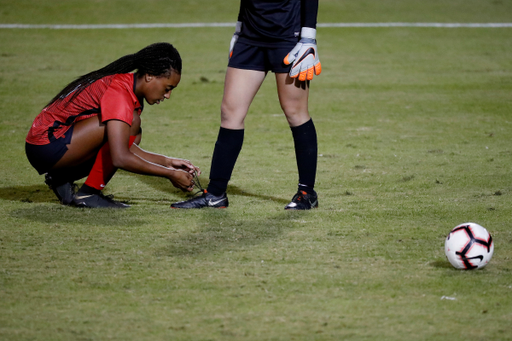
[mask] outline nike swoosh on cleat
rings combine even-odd
[[[315,57],[315,50],[313,48],[309,48],[301,57],[296,63],[297,64],[298,64],[304,60],[308,55],[313,54],[313,57]]]
[[[314,207],[317,205],[317,200],[313,201],[315,202],[310,202],[311,206]]]
[[[211,198],[208,202],[209,207],[210,206],[214,206],[222,202],[223,200],[224,202],[224,198],[216,201],[212,201]]]
[[[88,198],[94,196],[92,195],[85,195],[83,196],[76,196],[76,199],[79,200]]]

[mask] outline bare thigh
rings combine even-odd
[[[52,169],[62,168],[76,166],[96,156],[100,148],[107,140],[106,125],[100,121],[99,115],[78,122],[74,124],[73,135],[71,139],[71,143],[67,145],[68,149],[62,158],[56,163]],[[135,142],[140,143],[140,117],[135,112],[130,131],[130,135],[139,135]]]
[[[287,73],[276,73],[276,79],[277,87],[280,104],[290,126],[295,127],[303,124],[310,120],[308,108],[309,82],[302,82],[292,78],[291,79]]]
[[[254,98],[265,78],[267,72],[259,71],[239,69],[228,67],[225,79],[224,94],[221,107],[221,127],[229,129],[244,129],[244,121],[250,106]]]

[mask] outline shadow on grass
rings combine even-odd
[[[74,224],[78,224],[90,226],[140,226],[147,223],[143,219],[126,214],[122,211],[108,210],[92,210],[68,207],[60,205],[54,193],[45,185],[34,185],[30,186],[17,186],[0,188],[0,199],[30,203],[35,203],[28,207],[14,210],[10,212],[11,217],[21,218],[45,224],[60,224],[65,223],[70,225]],[[37,205],[44,203],[55,203],[55,205]]]
[[[171,182],[165,178],[143,175],[133,173],[125,172],[124,171],[124,175],[134,178],[138,181],[142,182],[149,186],[158,191],[167,193],[171,194],[172,193],[174,194],[181,191],[173,186]]]
[[[162,191],[167,193],[171,193],[182,197],[183,198],[178,200],[186,200],[192,197],[199,189],[195,188],[193,192],[182,192],[178,189],[174,188],[170,182],[162,178],[158,178],[134,174],[130,174],[130,176],[136,177],[138,180],[159,191]],[[268,200],[287,205],[290,199],[285,199],[263,194],[250,193],[236,186],[228,185],[227,191],[228,195],[237,195],[264,200]],[[201,184],[203,188],[207,188],[208,183],[207,179],[202,179]]]
[[[295,220],[306,212],[283,212],[274,216],[264,215],[255,216],[246,215],[233,219],[229,210],[205,209],[201,210],[186,211],[178,210],[182,215],[189,216],[197,227],[193,230],[169,240],[169,245],[156,251],[155,256],[181,257],[194,256],[237,249],[249,245],[255,245],[280,236],[284,231],[292,228]],[[164,179],[130,174],[156,190],[174,194],[181,197],[175,201],[190,199],[198,190],[188,193],[182,192],[172,187],[168,181]],[[250,193],[236,186],[228,185],[227,191],[229,196],[241,196],[276,202],[284,206],[290,200],[263,194]],[[207,188],[207,180],[203,179],[202,188]]]
[[[280,203],[284,205],[288,204],[290,201],[291,197],[287,199],[275,197],[274,196],[259,194],[251,193],[241,189],[239,187],[235,186],[228,185],[228,191],[227,189],[228,194],[238,195],[242,196],[255,198],[265,200],[269,200]]]
[[[262,217],[254,219],[250,217],[238,219],[232,219],[226,210],[215,210],[205,209],[202,218],[203,222],[198,224],[202,226],[181,236],[169,240],[169,245],[157,251],[155,256],[164,256],[179,257],[196,256],[202,254],[237,250],[246,246],[255,245],[266,242],[268,240],[279,238],[283,232],[293,228],[295,223],[294,221],[307,212],[285,212],[271,216]]]
[[[17,201],[31,203],[59,203],[54,193],[45,185],[16,186],[6,187],[0,188],[0,199],[13,201]],[[162,178],[153,177],[134,174],[129,174],[150,186],[156,190],[183,197],[177,200],[185,200],[192,197],[192,193],[196,193],[196,189],[191,193],[186,193],[174,188],[170,182]],[[246,191],[236,186],[228,185],[228,193],[232,195],[237,195],[265,200],[269,200],[283,204],[288,204],[289,200],[268,195],[252,193]],[[163,198],[153,199],[145,197],[141,198],[135,197],[126,197],[119,193],[116,197],[117,200],[126,201],[134,200],[135,201],[152,201],[159,202],[166,199]],[[205,189],[208,184],[202,184]]]
[[[53,191],[49,189],[47,185],[32,185],[30,186],[13,186],[0,188],[0,199],[12,201],[17,201],[29,203],[54,203],[59,204],[59,202]],[[129,197],[120,192],[119,195],[115,195],[115,199],[125,202],[134,201],[143,201],[160,202],[163,200],[168,200],[168,198],[149,198],[144,196],[140,197],[135,197],[133,196]],[[165,180],[159,178],[153,178],[158,181],[149,182],[156,188],[161,191],[163,190],[170,193],[174,193],[180,191],[172,187],[172,185],[165,187]],[[108,189],[106,191],[108,195]]]
[[[445,260],[439,260],[428,263],[433,267],[438,268],[453,268],[449,261]]]
[[[125,210],[96,210],[77,208],[73,208],[60,205],[31,205],[30,207],[17,209],[10,212],[11,216],[18,219],[27,219],[32,221],[50,225],[57,224],[65,224],[69,226],[77,225],[96,226],[100,226],[104,227],[111,226],[134,227],[139,227],[148,223],[142,218],[126,214]]]
[[[0,188],[0,199],[14,201],[42,203],[56,202],[57,204],[58,201],[53,192],[45,185],[33,185],[29,186],[20,186],[6,187]]]

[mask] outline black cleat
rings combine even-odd
[[[306,191],[299,190],[294,196],[289,204],[285,206],[285,210],[307,210],[318,207],[318,200],[316,192],[310,193],[304,192]]]
[[[52,177],[47,173],[45,176],[45,182],[48,186],[55,194],[59,200],[61,204],[66,205],[72,205],[73,201],[75,195],[76,185],[70,182],[66,182],[62,184],[57,185]]]
[[[115,208],[117,209],[128,208],[131,206],[124,203],[117,201],[113,200],[113,196],[111,195],[106,196],[101,193],[95,194],[87,194],[79,192],[75,194],[74,203],[77,207],[90,208]]]
[[[171,204],[171,208],[180,209],[198,209],[206,207],[219,208],[227,208],[229,204],[228,199],[226,193],[225,193],[220,196],[215,196],[209,193],[205,190],[200,196],[197,196],[188,200],[175,203]]]

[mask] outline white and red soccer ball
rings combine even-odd
[[[494,250],[494,245],[491,234],[483,227],[475,223],[465,223],[454,227],[445,240],[445,254],[450,263],[456,268],[469,270],[482,268],[486,266],[492,258]]]

